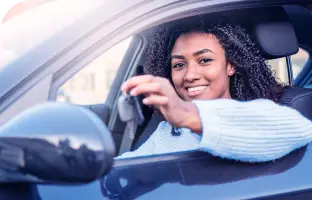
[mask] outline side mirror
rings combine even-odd
[[[64,103],[58,103],[53,102],[40,105],[29,109],[19,115],[0,128],[0,183],[19,182],[44,183],[86,183],[95,180],[104,175],[108,172],[112,165],[115,154],[115,146],[110,132],[100,119],[92,112],[84,108]]]

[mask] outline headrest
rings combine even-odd
[[[291,23],[287,21],[277,21],[273,22],[264,22],[260,23],[255,26],[254,31],[255,39],[258,44],[263,55],[267,59],[272,59],[289,56],[295,54],[299,51],[299,47],[295,32],[293,27]]]
[[[288,89],[284,89],[281,97],[279,101],[279,103],[283,105],[288,106],[295,109],[301,113],[303,115],[309,119],[312,120],[312,89],[302,88],[286,88]]]

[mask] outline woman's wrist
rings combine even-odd
[[[200,134],[202,133],[202,127],[200,118],[199,113],[197,107],[194,103],[190,102],[185,102],[185,107],[184,111],[185,115],[184,114],[185,118],[184,122],[182,126],[189,129],[193,132]]]

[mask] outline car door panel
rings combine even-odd
[[[120,195],[121,199],[126,195],[128,197],[142,199],[169,199],[173,196],[178,199],[268,199],[280,197],[279,199],[286,199],[290,196],[295,197],[298,195],[311,196],[311,186],[312,180],[306,175],[311,166],[312,152],[311,145],[307,148],[302,148],[282,158],[272,162],[260,163],[243,163],[214,157],[206,153],[198,153],[197,157],[193,155],[189,158],[179,159],[175,160],[175,155],[169,155],[141,158],[137,158],[137,165],[133,159],[127,163],[126,159],[115,163],[117,167],[113,169],[106,179],[101,179],[101,186],[102,190],[109,190],[105,193],[109,198],[112,193],[116,196]],[[118,184],[117,180],[124,180],[122,184]],[[128,167],[122,167],[127,165],[131,165]],[[157,158],[160,158],[156,163]]]
[[[64,199],[74,194],[76,199],[83,199],[85,194],[90,194],[89,199],[165,199],[172,199],[173,195],[175,199],[212,199],[225,200],[230,199],[234,200],[249,199],[283,199],[287,200],[292,199],[310,199],[312,192],[312,180],[307,174],[311,167],[312,159],[311,145],[300,149],[276,161],[258,164],[252,163],[243,163],[219,158],[203,152],[188,152],[155,156],[144,157],[132,159],[115,160],[115,166],[107,176],[102,178],[98,181],[82,186],[38,186],[38,190],[41,198],[45,200],[53,199]]]

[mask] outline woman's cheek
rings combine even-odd
[[[178,72],[173,72],[172,70],[172,81],[174,85],[175,88],[177,89],[182,87],[183,83],[183,78],[184,80],[183,74]]]
[[[172,75],[172,80],[174,88],[178,95],[183,99],[185,98],[185,94],[182,87],[183,81],[183,77],[182,79],[174,75]]]

